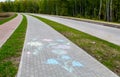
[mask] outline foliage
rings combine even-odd
[[[22,12],[39,13],[47,14],[62,15],[72,16],[88,18],[105,20],[107,21],[111,21],[120,22],[120,4],[119,0],[17,0],[14,2],[1,2],[0,5],[0,9],[5,12],[11,11],[14,12]]]

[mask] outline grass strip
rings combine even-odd
[[[120,68],[119,70],[120,66],[120,46],[118,46],[114,44],[108,42],[100,39],[98,38],[85,33],[69,27],[64,25],[50,20],[40,17],[31,15],[32,16],[39,19],[40,20],[51,26],[53,28],[62,34],[70,40],[81,48],[85,50],[88,53],[99,61],[110,69],[117,74],[120,75]]]
[[[116,22],[110,22],[99,20],[94,20],[81,18],[73,17],[63,16],[59,16],[62,18],[70,19],[80,21],[91,23],[98,24],[105,26],[117,28],[120,28],[120,24]]]
[[[16,17],[18,14],[14,14],[14,15],[9,17],[2,20],[0,20],[0,25],[4,24],[4,23],[9,21]]]
[[[23,46],[26,32],[27,24],[27,20],[25,16],[23,14],[23,19],[20,25],[19,26],[14,32],[11,36],[6,42],[0,49],[0,77],[15,77],[16,74],[18,69],[21,55],[21,53]]]
[[[70,19],[81,20],[86,21],[97,22],[101,23],[110,24],[116,25],[120,24],[119,22],[110,22],[102,20],[95,19],[91,19],[87,18],[77,17],[65,16],[59,16],[61,17]]]

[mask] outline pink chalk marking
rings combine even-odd
[[[29,55],[32,53],[28,52],[26,53]]]

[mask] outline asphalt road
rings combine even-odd
[[[115,28],[111,27],[104,26],[97,24],[90,23],[79,21],[74,20],[70,19],[59,18],[59,17],[47,15],[37,14],[33,14],[44,18],[45,18],[58,22],[65,25],[73,28],[86,33],[99,38],[104,40],[108,41],[117,45],[120,45],[120,29]]]
[[[27,30],[26,37],[23,50],[22,52],[22,56],[18,73],[17,77],[119,77],[111,71],[95,59],[83,50],[76,45],[74,44],[62,35],[56,31],[48,25],[42,22],[37,19],[30,16],[26,15],[28,20],[28,25]]]

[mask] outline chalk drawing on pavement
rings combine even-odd
[[[75,71],[75,67],[81,68],[79,67],[84,67],[84,65],[70,56],[68,53],[70,52],[71,48],[71,43],[65,40],[61,39],[53,39],[55,40],[46,38],[45,39],[41,39],[38,41],[37,42],[38,38],[37,40],[33,40],[27,43],[27,45],[32,47],[33,48],[32,52],[28,51],[30,52],[27,52],[27,54],[32,55],[38,56],[42,53],[39,52],[43,52],[44,49],[48,49],[50,50],[45,52],[50,52],[52,54],[56,55],[56,57],[50,57],[44,61],[42,62],[45,64],[51,65],[55,65],[62,68],[67,71],[71,73],[74,71]]]

